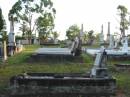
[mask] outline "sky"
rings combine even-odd
[[[65,32],[71,25],[76,24],[80,27],[81,24],[85,25],[84,26],[84,30],[88,31],[90,30],[94,30],[96,34],[101,32],[101,27],[102,23],[104,27],[104,32],[106,35],[107,31],[107,23],[110,22],[111,24],[111,33],[118,32],[119,32],[119,22],[120,20],[117,9],[118,5],[123,5],[127,7],[129,12],[130,12],[130,0],[52,0],[54,4],[54,6],[56,10],[55,26],[55,30],[59,32],[60,32],[60,39],[64,39],[65,37]],[[5,20],[9,20],[7,18],[9,10],[16,1],[17,0],[0,0],[0,7],[2,8],[4,16],[7,19]],[[7,26],[9,26],[9,22],[7,22]],[[8,30],[9,32],[9,27]]]

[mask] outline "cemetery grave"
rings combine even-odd
[[[40,47],[40,46],[36,45],[38,46],[25,46],[25,50],[19,54],[13,56],[8,58],[6,65],[1,66],[0,71],[1,72],[0,75],[0,94],[3,95],[7,95],[9,84],[9,78],[11,78],[11,76],[20,74],[24,72],[31,72],[36,73],[40,72],[49,73],[49,72],[54,73],[62,73],[77,74],[81,74],[83,76],[85,74],[89,75],[88,74],[88,73],[92,67],[93,60],[91,56],[85,54],[84,58],[84,62],[86,63],[72,63],[74,62],[66,63],[65,62],[59,63],[54,63],[53,61],[53,65],[50,65],[50,63],[44,63],[46,62],[38,63],[40,62],[34,63],[27,63],[26,61],[29,57],[36,49]],[[121,72],[117,72],[112,64],[114,64],[118,63],[117,59],[116,61],[112,60],[114,61],[108,61],[109,65],[107,65],[111,74],[116,78],[117,86],[117,93],[121,95],[126,95],[126,97],[128,97],[130,89],[129,82],[129,75],[130,73],[127,71]],[[125,62],[123,61],[118,61],[121,62]],[[126,63],[130,63],[129,61]]]
[[[42,95],[43,97],[47,95],[51,95],[60,96],[65,95],[63,96],[71,95],[72,97],[79,96],[99,96],[97,97],[103,96],[108,97],[115,94],[116,88],[116,80],[111,77],[110,73],[108,73],[108,70],[106,66],[106,53],[103,48],[102,50],[101,48],[101,52],[98,53],[95,60],[94,65],[89,74],[83,74],[63,73],[42,73],[44,72],[36,73],[26,73],[11,77],[10,79],[11,95],[14,96],[29,96]]]
[[[130,36],[128,35],[130,22],[130,16],[128,22],[127,17],[129,14],[127,8],[121,4],[117,7],[120,18],[119,28],[119,32],[110,31],[110,22],[108,22],[108,27],[107,38],[105,39],[104,31],[104,27],[102,23],[101,32],[99,34],[92,29],[89,31],[83,31],[83,23],[80,30],[77,24],[70,26],[66,31],[65,40],[62,41],[58,40],[59,35],[64,33],[55,30],[55,25],[54,21],[57,11],[53,5],[53,0],[41,0],[38,2],[34,0],[17,0],[8,12],[8,20],[10,23],[10,32],[7,31],[8,23],[3,14],[2,13],[3,8],[0,8],[0,97],[96,97],[129,97],[130,93],[130,48],[128,44]],[[54,47],[49,48],[44,46],[40,46],[43,44],[50,45],[59,44],[67,41],[72,41],[72,45],[66,48]],[[20,36],[23,41],[16,39],[16,35]],[[67,26],[64,23],[70,24],[69,23],[62,21],[62,25],[63,23],[65,28]],[[86,44],[87,48],[83,47],[82,43]],[[99,45],[100,43],[100,47],[95,48],[94,45]],[[86,20],[79,19],[84,23]],[[18,28],[19,31],[13,31]],[[81,15],[82,18],[87,16]],[[101,23],[103,19],[99,19]],[[93,49],[88,47],[91,45]],[[63,19],[61,20],[67,20],[68,18]],[[3,11],[6,13],[6,10]],[[64,16],[67,14],[63,14]],[[93,24],[97,24],[96,22]],[[84,12],[82,8],[83,13]]]

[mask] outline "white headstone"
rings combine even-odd
[[[122,46],[122,51],[128,52],[128,38],[126,37],[124,37],[122,42],[123,48]]]

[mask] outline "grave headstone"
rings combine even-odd
[[[128,52],[128,37],[124,37],[122,40],[122,51]]]
[[[23,46],[21,42],[21,40],[17,40],[16,43],[16,52],[21,52],[23,48]]]

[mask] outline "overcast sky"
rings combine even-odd
[[[56,9],[57,13],[56,12],[55,26],[55,30],[58,30],[56,31],[61,32],[61,34],[60,38],[63,38],[65,35],[66,28],[67,30],[69,26],[74,24],[78,24],[79,27],[83,22],[84,26],[84,30],[93,30],[96,32],[100,32],[101,30],[101,26],[103,23],[104,27],[104,33],[107,33],[107,22],[111,22],[111,33],[116,32],[118,31],[119,25],[118,20],[119,22],[119,17],[117,14],[117,6],[119,5],[123,5],[127,7],[129,12],[130,10],[130,0],[52,0]],[[0,0],[0,5],[3,11],[4,16],[6,19],[7,21],[8,12],[11,7],[16,1],[17,0]]]

